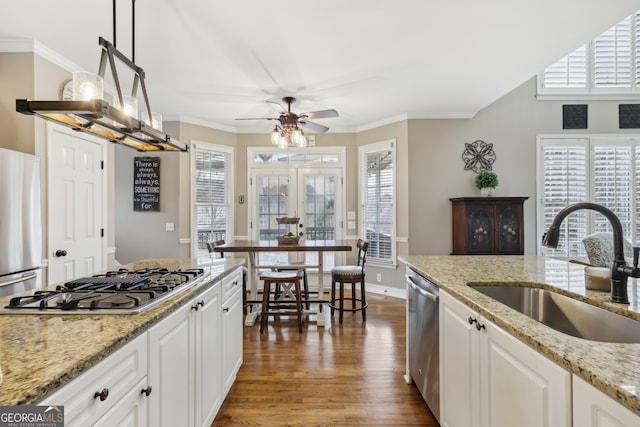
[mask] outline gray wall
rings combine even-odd
[[[536,230],[536,135],[541,134],[588,134],[640,133],[633,130],[618,130],[618,101],[536,101],[536,79],[533,78],[478,113],[472,120],[409,120],[409,192],[411,196],[408,203],[410,236],[409,243],[409,252],[413,255],[449,254],[452,248],[451,239],[451,208],[449,198],[480,195],[473,182],[476,173],[465,171],[462,156],[465,144],[479,139],[492,144],[497,157],[493,167],[499,177],[499,185],[494,196],[530,196],[525,203],[525,254],[535,255],[536,245],[544,230]],[[562,104],[578,104],[588,104],[588,130],[562,130]]]

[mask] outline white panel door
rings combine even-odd
[[[92,137],[71,130],[50,126],[48,136],[48,256],[49,263],[48,280],[50,284],[66,281],[92,274],[103,269],[103,171],[102,167],[103,155],[103,146]]]

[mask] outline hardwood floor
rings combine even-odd
[[[265,335],[259,334],[259,325],[244,328],[244,361],[237,378],[212,426],[354,426],[358,425],[411,426],[439,426],[416,388],[405,383],[405,300],[368,293],[367,322],[362,322],[361,313],[345,313],[343,324],[338,325],[338,313],[325,327],[317,328],[314,315],[304,326],[303,333],[298,333],[295,316],[285,317],[275,321],[270,318]]]

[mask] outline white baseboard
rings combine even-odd
[[[406,290],[393,287],[388,287],[383,285],[366,283],[366,292],[383,295],[387,295],[393,297],[401,299],[406,299]]]

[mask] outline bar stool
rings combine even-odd
[[[306,266],[303,262],[294,262],[284,265],[279,265],[272,267],[272,270],[280,272],[283,271],[298,271],[298,270],[303,272],[303,289],[302,294],[304,298],[304,302],[307,310],[310,310],[310,303],[309,296],[310,296]],[[280,289],[276,286],[276,292],[279,293]]]
[[[264,282],[263,291],[263,296],[260,329],[260,333],[263,333],[267,324],[268,316],[291,315],[297,315],[298,331],[302,333],[303,320],[302,299],[300,282],[303,278],[303,271],[298,270],[296,271],[285,271],[281,272],[271,271],[266,271],[261,274],[260,279]],[[271,289],[272,284],[280,286],[281,292],[279,296]],[[291,297],[291,300],[286,300],[287,297]]]
[[[362,239],[358,239],[357,244],[358,252],[357,261],[357,265],[352,265],[338,266],[333,268],[331,273],[332,277],[331,293],[331,297],[329,305],[331,309],[331,315],[333,316],[335,310],[339,311],[339,323],[343,324],[343,311],[350,311],[352,312],[361,311],[363,321],[366,321],[366,309],[368,305],[365,294],[365,270],[366,254],[369,243]],[[351,308],[344,308],[344,283],[351,283]],[[356,298],[356,283],[360,283],[360,298]],[[336,283],[339,283],[339,298],[336,298]],[[355,303],[359,303],[358,307]]]

